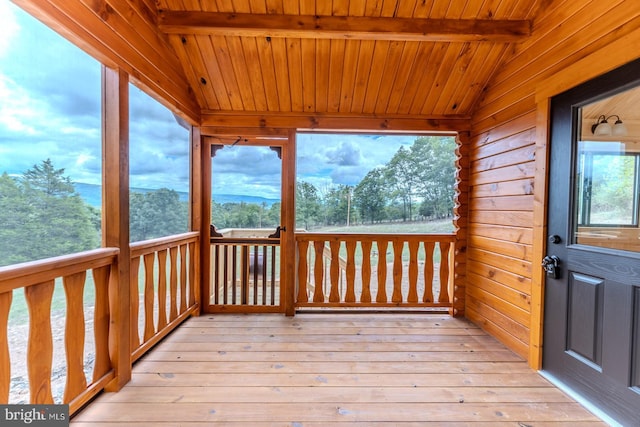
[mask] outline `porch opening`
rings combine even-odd
[[[209,302],[211,311],[281,311],[288,291],[296,309],[331,308],[364,308],[368,309],[421,308],[431,311],[447,311],[452,307],[454,267],[456,248],[454,217],[457,142],[454,135],[431,135],[331,133],[299,133],[291,140],[280,138],[280,144],[295,144],[295,175],[282,169],[282,157],[276,157],[272,151],[282,155],[281,148],[264,139],[241,136],[213,138],[211,146],[211,230]],[[282,220],[283,198],[292,195],[296,201],[293,234],[293,289],[287,290],[283,280],[281,232],[288,231]],[[282,179],[284,175],[294,177],[294,186]],[[295,195],[284,193],[294,187]]]

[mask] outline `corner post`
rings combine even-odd
[[[102,242],[104,247],[116,247],[120,250],[115,270],[112,274],[109,286],[110,319],[109,338],[109,350],[111,362],[116,374],[115,379],[105,387],[109,391],[118,391],[131,379],[131,358],[130,279],[129,222],[129,148],[128,75],[123,71],[102,66],[102,73],[103,181],[103,200],[102,219],[103,231]]]
[[[466,257],[468,229],[469,201],[469,180],[470,174],[469,170],[470,166],[469,132],[459,132],[456,138],[456,161],[455,159],[456,172],[454,204],[453,215],[454,215],[453,222],[455,230],[455,247],[453,259],[453,271],[454,277],[453,281],[452,306],[450,314],[457,317],[464,316],[465,308],[466,280]]]

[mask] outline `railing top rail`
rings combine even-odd
[[[261,246],[276,246],[280,245],[280,238],[263,238],[259,237],[253,238],[235,238],[219,237],[215,237],[210,240],[211,245],[241,245],[252,246],[256,245]]]
[[[187,242],[196,241],[199,237],[200,233],[194,231],[185,233],[138,242],[132,243],[130,245],[131,257],[136,257],[151,253]]]
[[[322,240],[327,241],[373,241],[408,241],[431,242],[455,242],[455,233],[421,234],[408,234],[378,233],[373,234],[365,233],[326,233],[304,232],[295,235],[297,241],[318,241]]]
[[[0,294],[11,290],[43,282],[87,270],[104,266],[112,263],[119,253],[119,248],[100,248],[94,250],[33,261],[2,267],[0,267]]]

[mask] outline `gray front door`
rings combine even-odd
[[[623,425],[640,425],[640,234],[639,230],[640,148],[640,123],[635,123],[636,115],[640,121],[640,60],[556,97],[552,101],[551,141],[548,227],[549,237],[546,262],[548,269],[545,292],[543,370],[593,403]]]

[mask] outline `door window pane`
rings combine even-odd
[[[616,105],[632,105],[631,100],[636,98],[640,99],[640,89],[633,89],[587,105],[580,109],[581,133],[576,156],[574,198],[574,230],[573,243],[615,249],[640,252],[639,203],[640,171],[640,129],[633,118],[633,109],[624,108],[627,116],[623,117],[609,113],[623,109]],[[606,122],[604,131],[599,131],[599,124]],[[615,128],[616,123],[624,121],[624,127]]]
[[[587,226],[602,225],[637,226],[635,189],[637,178],[637,155],[613,154],[601,154],[583,150],[580,154],[578,175],[581,179],[579,183],[580,201],[579,224]]]

